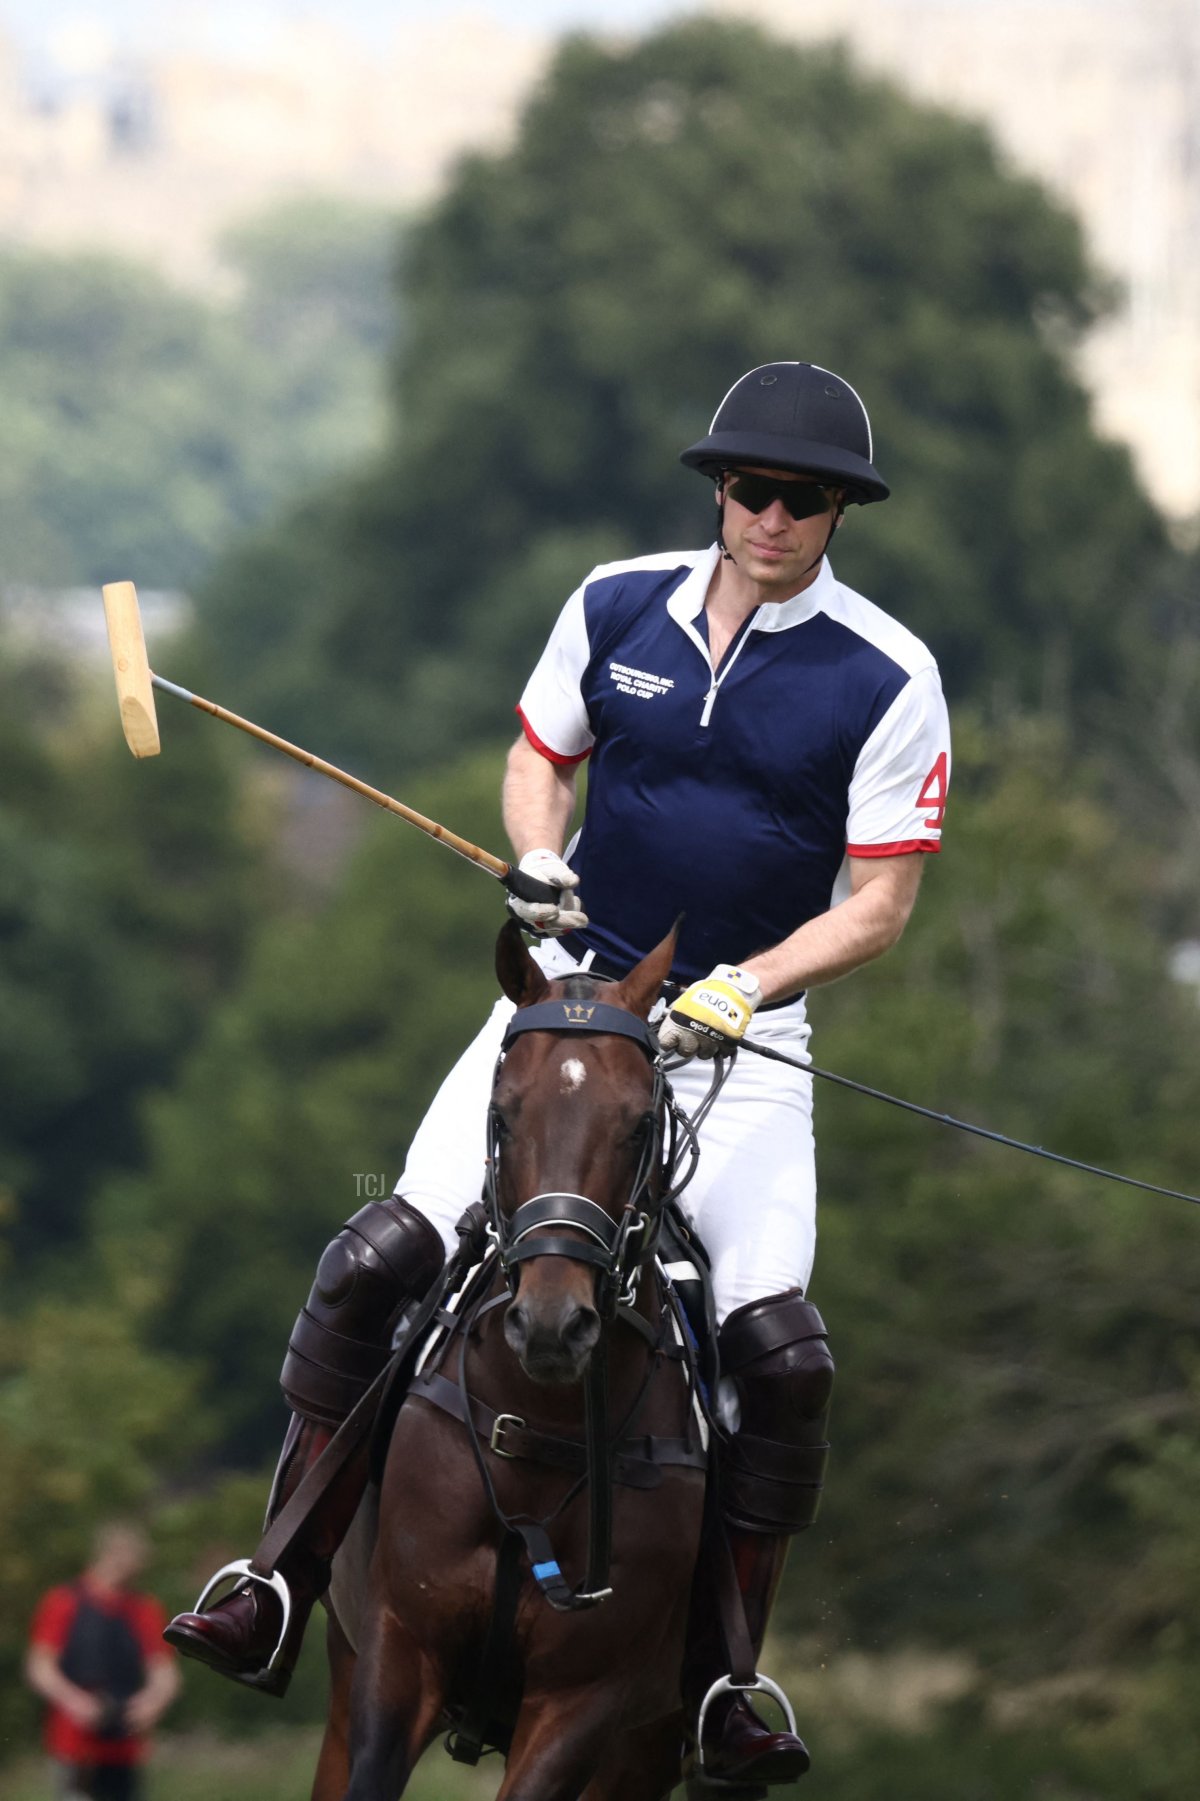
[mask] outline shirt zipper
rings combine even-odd
[[[709,726],[719,688],[731,670],[754,628],[752,624],[747,624],[742,631],[733,651],[727,658],[719,675],[713,669],[710,649],[698,632],[691,628],[693,637],[703,651],[710,670],[711,684],[705,697],[699,724],[702,730]]]

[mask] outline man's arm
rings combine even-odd
[[[576,764],[555,764],[536,750],[522,732],[508,754],[502,792],[503,823],[518,860],[534,849],[546,849],[561,853],[576,806]]]
[[[132,1732],[140,1734],[149,1733],[178,1694],[181,1686],[175,1659],[171,1654],[166,1653],[146,1658],[146,1679],[142,1688],[130,1698],[125,1709],[125,1719]]]
[[[833,981],[883,953],[898,940],[910,915],[920,880],[922,853],[905,853],[883,858],[851,858],[851,896],[822,915],[812,919],[779,944],[744,961],[740,966],[719,965],[707,979],[692,984],[678,999],[658,1031],[662,1049],[683,1056],[710,1056],[731,1048],[745,1032],[757,1005],[787,999],[807,988]]]
[[[854,857],[849,858],[851,893],[846,900],[808,922],[777,945],[746,960],[741,966],[758,979],[766,1002],[782,999],[808,988],[835,981],[884,953],[900,939],[915,902],[926,853],[918,852],[878,858]]]
[[[57,1654],[44,1645],[34,1644],[28,1650],[25,1663],[25,1677],[30,1688],[42,1699],[59,1709],[81,1727],[91,1727],[99,1722],[102,1712],[102,1704],[96,1696],[72,1683],[59,1669]]]

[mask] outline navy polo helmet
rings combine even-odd
[[[891,491],[872,465],[872,435],[868,414],[856,391],[838,375],[810,363],[780,362],[759,366],[741,377],[724,397],[713,419],[707,436],[682,452],[680,461],[715,480],[728,466],[759,465],[807,474],[847,490],[847,501],[865,504],[886,499]]]

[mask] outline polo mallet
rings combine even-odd
[[[391,812],[497,878],[510,893],[525,901],[558,901],[557,889],[532,877],[356,777],[250,721],[150,671],[135,586],[129,581],[106,584],[102,590],[123,731],[130,750],[139,759],[159,754],[161,747],[153,689],[170,694],[242,731]]]

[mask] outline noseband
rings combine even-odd
[[[628,1201],[617,1221],[585,1195],[561,1192],[537,1194],[505,1218],[498,1202],[502,1118],[493,1102],[488,1115],[488,1156],[485,1196],[500,1263],[515,1294],[521,1261],[553,1254],[591,1265],[600,1272],[597,1305],[601,1318],[612,1319],[619,1303],[632,1304],[641,1267],[654,1253],[675,1150],[675,1121],[654,1035],[642,1018],[606,1003],[565,999],[537,1003],[514,1013],[503,1039],[497,1074],[515,1037],[530,1031],[618,1036],[633,1040],[649,1059],[653,1076],[650,1104],[643,1122],[641,1150]],[[569,1228],[584,1235],[583,1239],[553,1235],[554,1228]],[[663,1155],[668,1119],[670,1144]]]

